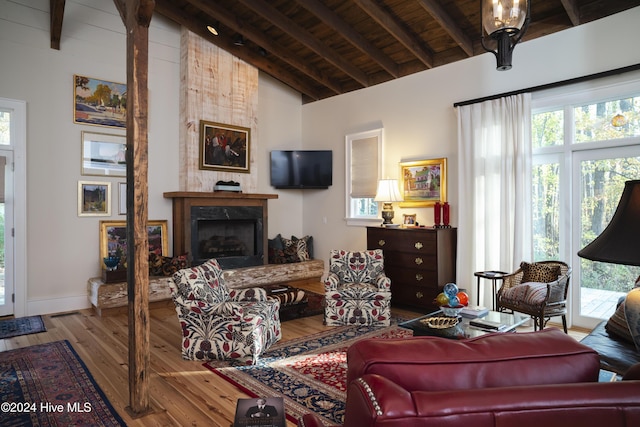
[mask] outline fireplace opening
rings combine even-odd
[[[263,236],[262,209],[258,207],[250,207],[242,206],[236,207],[200,206],[191,208],[191,238],[192,260],[193,265],[198,265],[214,257],[223,269],[259,265],[263,264]]]

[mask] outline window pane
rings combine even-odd
[[[353,210],[354,217],[377,217],[378,213],[378,203],[372,198],[355,198],[352,199],[354,206],[354,212]]]
[[[580,106],[574,108],[575,122],[575,143],[581,143],[595,141],[602,141],[635,136],[640,136],[640,97],[632,97],[612,101],[593,103]]]
[[[533,231],[534,261],[538,261],[554,259],[560,259],[559,255],[560,249],[559,222],[560,209],[559,202],[559,177],[560,175],[558,163],[537,165],[533,167],[532,192],[532,199],[533,207],[532,217]]]
[[[562,110],[534,114],[532,120],[532,148],[537,148],[553,146],[560,146],[563,144],[564,126],[564,115]]]
[[[0,145],[10,145],[10,119],[11,113],[8,111],[0,110]]]

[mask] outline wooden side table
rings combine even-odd
[[[497,280],[503,280],[503,277],[509,273],[498,271],[480,271],[473,274],[477,277],[477,305],[480,305],[480,290],[481,278],[488,279],[492,281],[492,310],[495,310],[496,305]]]

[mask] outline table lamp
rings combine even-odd
[[[578,256],[591,260],[596,261],[635,266],[640,266],[640,180],[625,181],[625,186],[620,200],[612,219],[605,229],[598,237],[578,252]],[[627,295],[625,302],[625,314],[630,331],[637,348],[640,352],[640,288],[634,288]]]
[[[392,203],[395,202],[402,201],[403,199],[399,191],[398,180],[394,179],[383,179],[378,182],[377,192],[374,201],[379,202],[383,202],[383,209],[381,214],[384,221],[383,222],[382,226],[393,225],[392,220],[394,217],[394,213]]]

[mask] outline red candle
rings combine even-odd
[[[450,221],[450,205],[446,201],[443,205],[442,209],[443,211],[443,225],[448,226]]]
[[[435,202],[434,207],[434,222],[435,226],[439,226],[440,225],[441,215],[441,207],[439,202]]]

